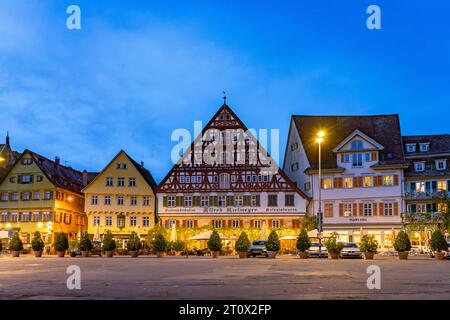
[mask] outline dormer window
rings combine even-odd
[[[421,143],[419,144],[420,148],[420,152],[428,152],[429,150],[429,143]]]
[[[416,152],[416,144],[406,144],[406,150],[409,154],[410,153]]]
[[[425,162],[416,162],[414,163],[415,171],[417,172],[421,172],[425,170]]]
[[[354,140],[351,144],[351,149],[354,150],[359,150],[363,149],[363,142],[360,140]]]
[[[439,170],[446,170],[446,160],[437,160],[435,161],[436,169]]]

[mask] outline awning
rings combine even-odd
[[[280,240],[297,240],[297,236],[284,236],[279,239]]]
[[[317,238],[318,236],[318,231],[319,230],[315,229],[308,232],[308,237],[313,238]],[[334,234],[328,231],[324,231],[323,233],[322,231],[322,237],[324,238],[328,237],[332,237],[333,235]]]
[[[209,240],[211,236],[212,232],[213,231],[206,231],[208,232],[201,233],[189,238],[189,240]],[[229,238],[224,235],[219,233],[219,236],[221,240],[229,240]]]

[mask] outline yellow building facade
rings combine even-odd
[[[40,231],[46,244],[53,244],[54,234],[60,232],[66,233],[70,239],[76,239],[78,233],[87,230],[87,220],[84,211],[84,197],[81,190],[91,174],[81,172],[61,165],[58,158],[52,161],[38,154],[25,150],[0,183],[0,239],[6,239],[11,238],[12,234],[17,231],[25,244],[31,244],[32,234],[36,231]]]
[[[138,163],[131,158],[126,152],[120,151],[113,159],[89,185],[83,190],[85,194],[85,208],[88,219],[88,232],[95,238],[100,238],[108,230],[112,232],[115,239],[121,241],[124,246],[132,231],[134,231],[144,237],[155,225],[155,215],[156,201],[155,196],[156,184],[149,171],[145,169],[143,163]]]

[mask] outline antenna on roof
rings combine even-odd
[[[10,142],[9,131],[7,131],[6,140],[6,145],[10,145]]]
[[[226,104],[226,100],[227,98],[226,93],[224,90],[223,93],[224,97],[223,95],[224,102],[224,106]]]

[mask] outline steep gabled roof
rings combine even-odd
[[[144,179],[150,187],[155,195],[156,193],[157,184],[149,171],[142,165],[137,162],[127,154],[124,150],[120,150],[107,165],[103,168],[101,172],[97,174],[95,178],[91,180],[89,184],[84,188],[83,187],[83,191],[91,184],[95,181],[97,177],[111,165],[120,154],[124,154],[130,161],[139,173]]]
[[[429,143],[429,152],[420,152],[420,150],[416,149],[417,152],[413,153],[405,153],[406,156],[411,155],[425,155],[442,154],[446,154],[450,153],[450,134],[440,134],[438,135],[425,135],[407,136],[403,136],[404,145],[414,143]]]
[[[199,135],[195,137],[189,148],[185,150],[184,154],[182,156],[161,181],[158,186],[158,191],[163,192],[162,187],[173,174],[176,168],[180,167],[182,159],[187,155],[192,152],[195,143],[204,136],[208,129],[217,129],[221,130],[228,129],[240,129],[248,133],[250,139],[251,139],[257,143],[258,150],[273,163],[273,161],[265,149],[261,146],[256,138],[249,132],[247,127],[229,106],[225,102],[218,110],[204,127]],[[303,198],[308,199],[308,196],[296,186],[276,163],[277,173],[281,176],[292,189],[300,194]],[[229,119],[220,119],[220,114],[225,114],[230,116]]]
[[[381,165],[396,164],[405,164],[399,119],[397,114],[391,115],[350,116],[320,116],[292,115],[293,119],[312,169],[318,168],[318,149],[316,141],[318,131],[325,130],[326,134],[322,147],[322,168],[337,168],[337,156],[332,150],[356,130],[358,130],[369,137],[382,145],[384,149],[379,151],[380,155],[379,159]]]

